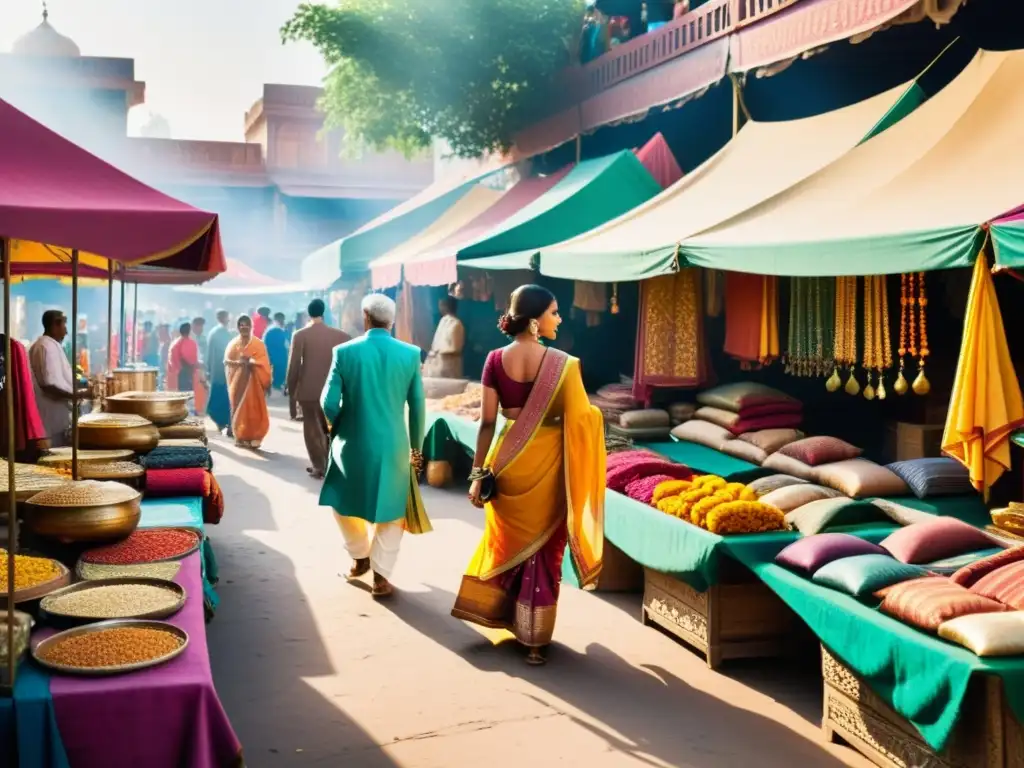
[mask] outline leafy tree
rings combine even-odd
[[[569,62],[569,51],[580,33],[583,0],[339,0],[338,6],[304,2],[282,29],[283,41],[311,41],[330,65],[323,104],[329,126],[343,128],[348,136],[377,149],[394,148],[409,154],[428,147],[434,137],[446,140],[456,155],[467,157],[510,148],[514,134],[542,115],[550,102],[557,72]]]

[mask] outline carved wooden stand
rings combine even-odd
[[[710,668],[715,669],[725,660],[741,658],[771,657],[783,655],[798,627],[798,619],[786,605],[748,570],[736,564],[723,568],[720,582],[701,594],[681,581],[656,571],[644,568],[645,582],[642,619],[644,624],[656,624],[703,653]]]
[[[925,743],[913,726],[880,699],[850,670],[822,647],[822,667],[824,682],[824,694],[822,727],[825,738],[831,743],[839,738],[882,768],[1022,768],[1024,764],[1024,730],[1004,701],[1001,679],[994,676],[977,676],[971,681],[958,723],[945,749],[939,754]]]

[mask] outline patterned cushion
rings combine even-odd
[[[672,429],[670,434],[677,440],[699,444],[717,450],[721,450],[725,443],[733,437],[732,433],[721,427],[706,421],[692,419]]]
[[[806,484],[808,481],[793,476],[782,474],[776,474],[755,480],[747,485],[757,494],[759,498],[781,488],[787,487],[800,484]]]
[[[774,491],[764,496],[760,500],[777,508],[787,513],[814,501],[836,498],[840,495],[834,490],[811,484],[803,484],[799,485],[791,485]]]
[[[697,402],[703,405],[710,406],[738,413],[742,408],[773,403],[790,403],[798,401],[786,394],[765,385],[752,382],[738,382],[719,386],[701,393],[697,397]]]
[[[787,527],[799,531],[806,536],[818,534],[830,527],[878,521],[880,515],[879,511],[870,505],[857,502],[845,497],[838,497],[810,502],[786,514]]]
[[[973,614],[1002,612],[1006,607],[993,600],[977,595],[944,577],[932,576],[903,582],[883,590],[880,611],[926,631],[936,631],[943,623],[959,617]]]
[[[1024,612],[1012,611],[1004,612],[977,614],[960,617],[944,623],[938,629],[939,636],[967,648],[979,656],[1011,656],[1024,654]]]
[[[974,492],[968,471],[963,465],[951,458],[923,458],[890,464],[887,468],[903,479],[917,497],[921,499],[938,496],[959,495],[969,494]]]
[[[924,564],[965,553],[992,547],[994,543],[993,539],[979,529],[955,518],[939,517],[929,521],[912,524],[893,533],[881,542],[881,546],[902,562],[918,564]]]
[[[852,498],[861,498],[878,496],[887,497],[906,495],[908,491],[906,484],[896,475],[884,467],[863,458],[856,458],[822,465],[815,468],[813,478],[819,483],[835,489]]]
[[[733,439],[726,442],[721,449],[722,452],[734,457],[759,465],[767,458],[767,453],[760,448],[752,444],[737,439]]]
[[[780,428],[776,429],[768,429],[740,434],[739,439],[753,444],[761,448],[768,454],[774,453],[786,445],[803,438],[805,434],[797,429]]]
[[[858,555],[871,554],[886,554],[879,546],[849,534],[839,533],[825,533],[817,535],[805,537],[783,549],[775,558],[776,563],[785,567],[811,576],[820,568],[833,561]]]
[[[703,420],[730,430],[740,419],[740,415],[723,409],[706,406],[697,409],[694,413],[694,418]]]
[[[989,573],[977,581],[969,590],[974,593],[997,601],[1016,610],[1024,610],[1024,562],[1017,562],[1002,567]]]
[[[1014,548],[1001,550],[993,555],[966,565],[955,572],[951,578],[955,582],[970,589],[978,581],[992,572],[1008,565],[1024,560],[1024,546],[1014,547]]]
[[[856,458],[861,455],[862,450],[840,439],[833,437],[818,436],[803,439],[789,444],[780,449],[779,453],[799,460],[811,466],[834,463]]]
[[[659,409],[645,409],[628,411],[622,414],[619,419],[619,424],[623,427],[628,429],[635,428],[640,428],[644,429],[666,427],[670,427],[670,417],[667,411]]]
[[[972,565],[996,554],[1003,553],[1002,549],[996,548],[972,552],[928,563],[926,567],[931,573],[952,577],[957,573]],[[963,586],[971,586],[958,581]]]
[[[829,563],[814,573],[813,578],[814,582],[857,597],[868,596],[879,590],[907,580],[921,578],[927,575],[927,571],[919,566],[904,564],[886,554],[875,553],[842,558]]]
[[[776,453],[773,453],[763,462],[762,466],[782,474],[786,474],[810,481],[814,481],[816,477],[814,468],[796,459]]]

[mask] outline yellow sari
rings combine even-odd
[[[269,414],[266,401],[266,392],[271,383],[271,364],[263,341],[253,336],[244,344],[239,336],[232,339],[225,352],[226,372],[232,413],[231,426],[236,442],[247,447],[258,448],[269,431]],[[238,364],[244,356],[251,358],[251,365],[245,366]]]
[[[495,477],[497,493],[485,506],[486,522],[484,536],[466,572],[452,615],[488,627],[509,629],[524,646],[541,647],[550,643],[554,627],[563,556],[567,543],[570,559],[581,586],[593,588],[600,573],[603,550],[603,514],[606,460],[601,412],[590,404],[582,382],[579,361],[556,349],[548,350],[527,402],[516,421],[507,423],[490,451],[486,464]]]

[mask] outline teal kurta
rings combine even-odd
[[[404,518],[410,479],[410,445],[420,448],[424,439],[425,417],[425,400],[420,368],[420,349],[392,338],[388,331],[373,328],[364,336],[341,345],[334,350],[332,367],[321,398],[321,404],[331,428],[331,445],[329,465],[320,497],[320,505],[333,508],[340,515],[362,518],[372,523],[388,523]],[[408,408],[408,421],[406,425],[406,404]]]

